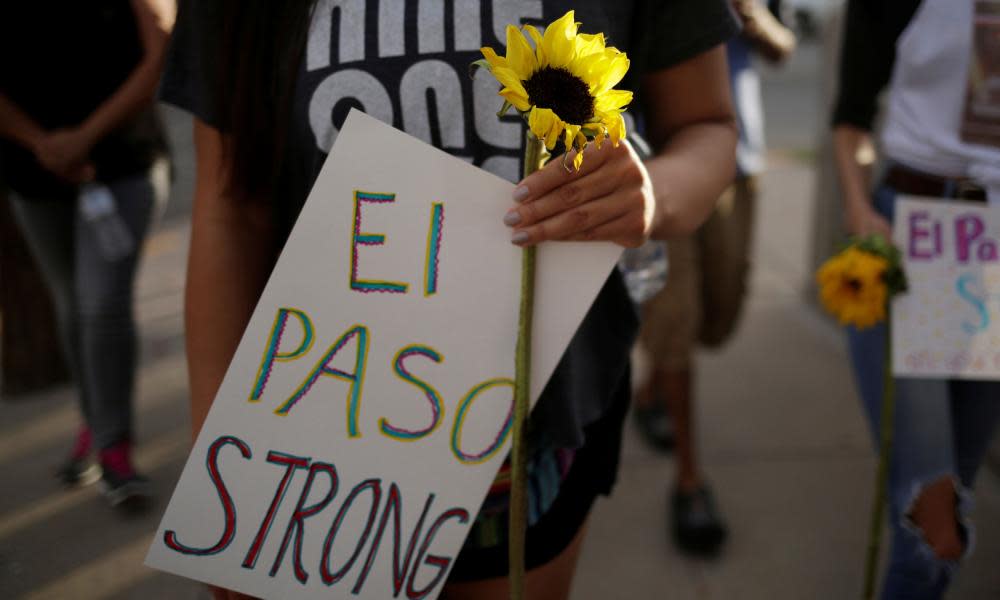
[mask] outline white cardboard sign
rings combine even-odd
[[[146,560],[153,567],[265,598],[436,598],[491,482],[508,451],[521,253],[511,243],[501,217],[510,206],[513,185],[354,110],[344,125],[257,306],[167,508]],[[531,394],[535,401],[621,252],[611,244],[557,243],[539,248]]]
[[[899,197],[896,206],[894,239],[902,254],[910,289],[893,301],[893,370],[896,375],[916,377],[947,377],[977,379],[1000,379],[1000,210],[978,203]]]

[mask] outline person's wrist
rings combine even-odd
[[[88,151],[100,140],[102,136],[97,126],[91,118],[82,123],[76,128],[76,132],[80,137],[81,142]]]
[[[844,201],[845,209],[849,211],[867,211],[872,209],[871,203],[868,197],[863,194],[858,194],[846,193],[844,196]]]
[[[44,131],[39,130],[25,133],[22,139],[23,145],[37,158],[42,152],[43,141],[47,135]]]

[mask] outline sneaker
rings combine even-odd
[[[662,452],[670,452],[674,447],[674,426],[662,398],[657,398],[648,406],[636,405],[633,412],[636,425],[644,441],[652,447]]]
[[[130,445],[126,440],[100,451],[101,477],[101,486],[104,494],[112,505],[117,507],[126,503],[134,503],[143,501],[151,496],[150,484],[146,478],[136,473],[131,464],[130,457]]]
[[[78,433],[76,440],[69,456],[64,463],[56,468],[55,477],[66,486],[87,485],[96,482],[100,476],[99,468],[90,460],[92,437],[88,427],[83,426]]]
[[[707,486],[703,485],[693,492],[687,493],[675,490],[672,496],[672,519],[673,537],[680,550],[693,555],[710,557],[717,555],[727,536],[727,530],[718,513],[712,493]]]

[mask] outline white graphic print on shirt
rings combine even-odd
[[[520,151],[523,139],[522,121],[515,113],[499,119],[496,114],[502,102],[497,94],[498,84],[489,73],[481,69],[470,79],[469,64],[481,57],[479,49],[486,44],[502,52],[507,24],[531,23],[538,26],[570,9],[568,0],[418,0],[318,0],[314,11],[305,52],[303,80],[309,101],[304,110],[318,149],[326,154],[334,142],[338,128],[350,107],[355,107],[410,134],[513,182],[520,178]],[[609,22],[600,7],[583,7],[577,12],[596,12],[603,18],[587,22],[585,30],[613,33]]]

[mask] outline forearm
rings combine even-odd
[[[732,181],[735,173],[735,151],[737,136],[735,124],[729,119],[691,124],[677,132],[657,155],[645,163],[653,185],[656,202],[652,231],[652,237],[661,239],[691,233],[707,219],[721,194]]]
[[[870,132],[851,125],[842,124],[835,127],[833,131],[834,152],[838,175],[842,190],[843,200],[847,209],[868,203],[870,184],[870,168],[874,157]]]
[[[192,429],[195,436],[200,429],[266,281],[271,267],[272,258],[266,233],[238,219],[203,220],[200,224],[193,226],[185,294],[185,330],[191,398]]]
[[[173,25],[175,9],[171,0],[133,0],[132,4],[143,48],[143,57],[123,83],[88,116],[79,126],[91,144],[97,142],[129,119],[154,102],[166,48]]]
[[[11,140],[28,149],[33,150],[38,141],[45,133],[44,129],[4,94],[0,94],[0,136]]]
[[[643,82],[649,138],[657,155],[646,163],[653,189],[655,204],[650,231],[652,237],[661,239],[691,233],[708,217],[719,197],[734,178],[737,131],[728,80],[728,71],[724,46],[720,45],[670,69],[647,75]]]
[[[870,193],[870,172],[875,156],[870,134],[867,130],[841,123],[835,127],[833,134],[835,159],[841,184],[844,210],[844,220],[847,231],[853,235],[863,236],[873,234],[879,234],[888,238],[892,237],[891,225],[885,217],[879,214],[871,202]]]
[[[80,124],[80,128],[91,145],[95,144],[128,120],[153,103],[160,73],[160,62],[147,64],[145,62],[134,70],[123,84]]]
[[[796,40],[794,34],[773,16],[763,3],[756,0],[734,0],[734,7],[740,16],[744,26],[743,34],[754,46],[765,59],[775,63],[783,61],[795,50]]]
[[[269,207],[260,203],[242,202],[226,196],[222,186],[221,149],[217,132],[199,124],[196,128],[196,146],[198,150],[198,169],[185,297],[185,325],[193,435],[199,432],[268,277],[276,254]]]

